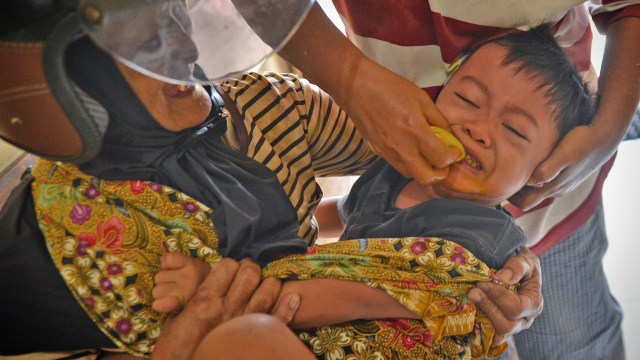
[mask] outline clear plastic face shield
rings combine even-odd
[[[80,17],[88,33],[96,43],[127,65],[145,74],[170,83],[208,83],[229,77],[256,66],[284,44],[295,31],[311,7],[313,0],[82,0],[80,4]],[[193,73],[195,62],[203,68],[205,74]]]

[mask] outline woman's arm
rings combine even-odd
[[[296,33],[280,52],[285,59],[301,70],[312,81],[332,96],[339,105],[349,114],[358,130],[375,152],[387,160],[405,176],[414,178],[420,183],[424,185],[445,177],[447,172],[445,168],[456,160],[458,153],[446,146],[432,134],[429,125],[434,125],[448,129],[448,123],[427,94],[416,85],[369,59],[344,36],[333,24],[317,3],[312,9]]]
[[[295,315],[289,326],[293,328],[307,328],[335,324],[358,319],[403,318],[419,318],[419,316],[409,310],[388,294],[384,290],[372,288],[362,283],[342,280],[328,279],[313,279],[309,280],[301,280],[285,281],[281,293],[281,298],[292,293],[299,295],[301,302]]]

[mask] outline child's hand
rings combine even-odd
[[[152,308],[159,313],[168,313],[180,311],[184,306],[193,296],[209,272],[211,267],[199,259],[190,258],[186,255],[179,253],[167,253],[161,259],[161,271],[154,276],[155,284],[152,293],[154,300],[152,304]]]

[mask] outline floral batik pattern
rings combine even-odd
[[[460,245],[445,239],[437,238],[409,237],[405,238],[367,239],[347,240],[310,248],[306,255],[293,255],[269,264],[263,271],[264,276],[301,280],[319,278],[327,278],[362,282],[374,288],[383,289],[406,307],[420,316],[423,320],[398,319],[364,320],[300,331],[299,336],[320,359],[469,359],[473,357],[493,357],[501,354],[509,348],[507,344],[495,347],[491,346],[495,330],[487,317],[468,300],[466,294],[477,281],[498,281],[493,270]]]
[[[218,241],[211,218],[212,210],[201,203],[169,187],[146,181],[105,181],[86,175],[70,164],[39,160],[32,172],[34,179],[32,190],[38,221],[54,263],[76,299],[101,330],[120,347],[137,356],[149,356],[164,324],[164,317],[151,309],[153,277],[159,269],[160,257],[165,253],[178,251],[212,264],[219,260]]]
[[[212,265],[220,259],[217,236],[212,221],[212,209],[182,193],[164,185],[146,181],[106,181],[84,174],[74,165],[40,159],[33,171],[32,193],[38,221],[54,263],[76,299],[98,327],[122,349],[137,356],[149,356],[166,318],[151,309],[153,277],[159,269],[160,257],[165,253],[178,251]],[[349,240],[310,248],[307,254],[287,256],[268,265],[262,275],[284,279],[330,278],[361,282],[386,291],[398,301],[420,316],[423,320],[397,319],[364,320],[300,331],[299,336],[320,359],[467,359],[471,357],[494,356],[504,353],[507,345],[491,347],[494,330],[487,318],[466,297],[466,293],[478,281],[496,281],[493,271],[462,246],[443,238],[415,238]]]

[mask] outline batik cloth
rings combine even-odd
[[[460,245],[442,238],[407,237],[403,238],[376,238],[349,240],[312,247],[306,255],[293,255],[269,264],[264,270],[264,276],[298,280],[324,278],[361,282],[374,288],[382,289],[403,305],[420,316],[423,320],[400,319],[363,320],[308,330],[299,331],[300,337],[320,359],[467,359],[484,356],[493,357],[501,354],[509,347],[505,344],[497,347],[490,347],[495,331],[488,318],[467,299],[466,293],[479,281],[497,281],[493,270]]]
[[[76,299],[100,329],[120,347],[135,355],[144,356],[151,354],[154,342],[160,334],[165,317],[151,310],[153,277],[158,270],[160,256],[166,252],[178,251],[200,259],[211,265],[221,258],[218,252],[218,241],[211,218],[213,211],[199,202],[169,187],[146,181],[105,181],[84,174],[72,165],[41,160],[33,170],[34,181],[32,186],[38,222],[54,262]],[[344,353],[355,355],[370,352],[386,358],[465,358],[500,354],[506,347],[490,348],[494,330],[488,319],[467,300],[466,293],[477,281],[493,281],[492,271],[472,254],[457,244],[440,238],[403,238],[399,239],[365,239],[345,241],[311,248],[307,255],[292,255],[272,263],[264,271],[265,276],[289,279],[331,278],[362,282],[370,286],[385,290],[406,307],[422,317],[423,321],[398,319],[348,323],[301,332],[300,336],[317,355],[330,359]]]
[[[221,257],[218,252],[218,239],[211,220],[211,209],[180,192],[153,182],[133,181],[106,181],[85,175],[72,164],[40,160],[32,171],[34,178],[32,188],[38,222],[55,265],[81,306],[99,328],[117,345],[138,356],[149,355],[160,333],[165,317],[151,310],[153,277],[159,271],[160,257],[167,252],[178,251],[212,264]]]

